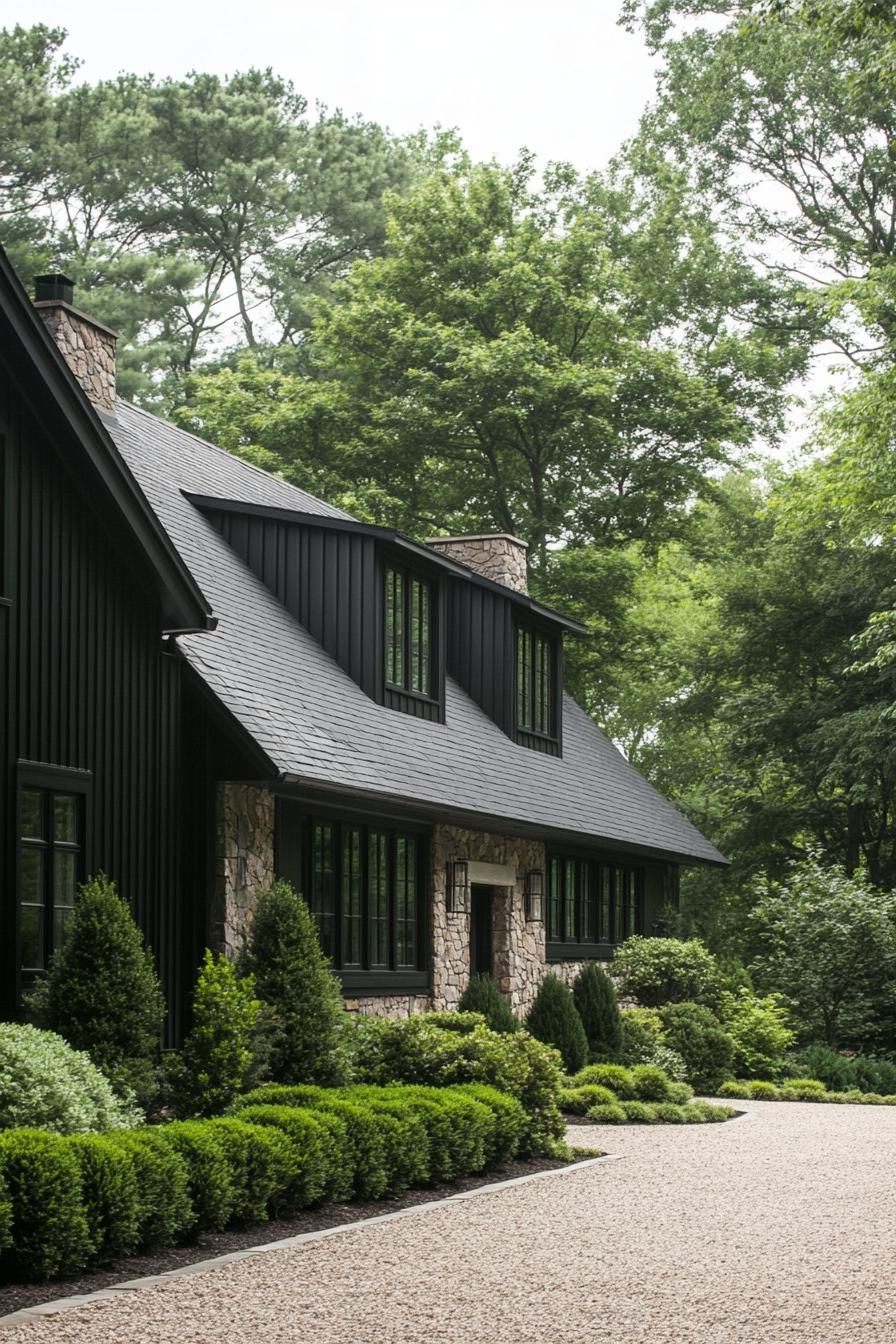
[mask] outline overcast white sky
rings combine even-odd
[[[459,0],[438,4],[421,0],[234,0],[152,0],[139,7],[117,0],[0,0],[0,26],[41,22],[69,30],[69,50],[83,59],[85,78],[110,77],[123,70],[178,76],[193,68],[224,74],[253,65],[268,66],[290,79],[308,98],[380,121],[398,133],[436,124],[458,127],[474,156],[509,161],[524,144],[541,158],[569,159],[584,169],[603,166],[622,141],[635,130],[639,113],[653,91],[652,67],[640,41],[617,28],[618,0]]]

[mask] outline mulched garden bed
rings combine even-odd
[[[449,1183],[409,1191],[400,1197],[375,1201],[332,1204],[308,1210],[289,1220],[273,1219],[215,1233],[203,1233],[190,1245],[168,1248],[124,1259],[76,1278],[37,1283],[0,1283],[0,1317],[27,1307],[58,1299],[86,1294],[129,1280],[158,1274],[239,1250],[310,1232],[354,1222],[440,1199],[488,1184],[566,1166],[568,1162],[547,1157],[509,1162],[488,1172]],[[581,1153],[572,1160],[581,1160]]]

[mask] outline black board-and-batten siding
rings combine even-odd
[[[183,905],[179,868],[179,822],[181,657],[162,637],[163,617],[152,579],[132,547],[123,546],[71,469],[65,425],[45,419],[29,397],[17,369],[0,357],[0,460],[3,532],[0,553],[0,835],[0,884],[7,895],[0,906],[0,1015],[13,1015],[19,996],[17,870],[20,832],[18,802],[22,780],[69,782],[80,798],[79,881],[102,868],[115,878],[157,955],[170,1007],[169,1033],[173,1040],[180,1030],[184,996]]]

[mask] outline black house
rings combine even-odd
[[[373,527],[114,397],[114,336],[77,310],[65,277],[44,277],[32,306],[0,253],[0,463],[3,491],[0,597],[0,829],[4,894],[0,906],[0,1010],[8,1016],[61,939],[78,880],[102,868],[119,883],[156,952],[171,1004],[171,1038],[180,1032],[184,998],[205,944],[236,950],[247,930],[258,892],[280,875],[289,878],[307,897],[351,1008],[393,1014],[456,1004],[472,970],[491,969],[515,1010],[526,1008],[547,966],[567,977],[635,931],[651,932],[663,905],[675,899],[680,863],[724,863],[722,856],[631,766],[563,690],[563,639],[579,627],[526,595],[525,545],[508,535],[437,539],[423,546],[387,529]]]

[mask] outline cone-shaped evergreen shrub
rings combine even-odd
[[[166,1009],[153,958],[124,900],[118,894],[113,883],[101,873],[80,888],[66,941],[53,957],[48,974],[29,1002],[36,1024],[57,1032],[76,1049],[88,1052],[95,1064],[122,1090],[132,1088],[143,1106],[149,1105],[156,1091],[160,1036]]]
[[[518,1024],[498,987],[496,980],[488,973],[481,973],[472,977],[459,1002],[458,1008],[460,1012],[472,1012],[481,1014],[490,1028],[498,1033],[509,1033],[517,1030]]]
[[[580,971],[573,985],[573,999],[582,1021],[588,1043],[590,1059],[594,1062],[617,1059],[622,1043],[622,1035],[620,1015],[615,989],[609,977],[598,963],[589,962]]]
[[[185,1041],[182,1055],[172,1069],[174,1100],[180,1116],[212,1116],[222,1114],[246,1085],[253,1065],[253,1039],[261,1005],[254,996],[254,977],[240,978],[232,964],[223,953],[216,957],[207,949],[199,972],[194,999],[192,1028]]]
[[[570,990],[555,975],[547,975],[544,980],[526,1018],[526,1026],[529,1032],[540,1041],[553,1046],[560,1052],[567,1074],[576,1074],[588,1060],[588,1043],[583,1025]]]
[[[256,995],[271,1007],[277,1019],[271,1044],[270,1073],[276,1083],[338,1085],[346,1081],[348,1067],[342,1020],[343,1007],[340,990],[318,941],[315,923],[303,899],[285,882],[279,882],[260,896],[242,969],[254,975]]]

